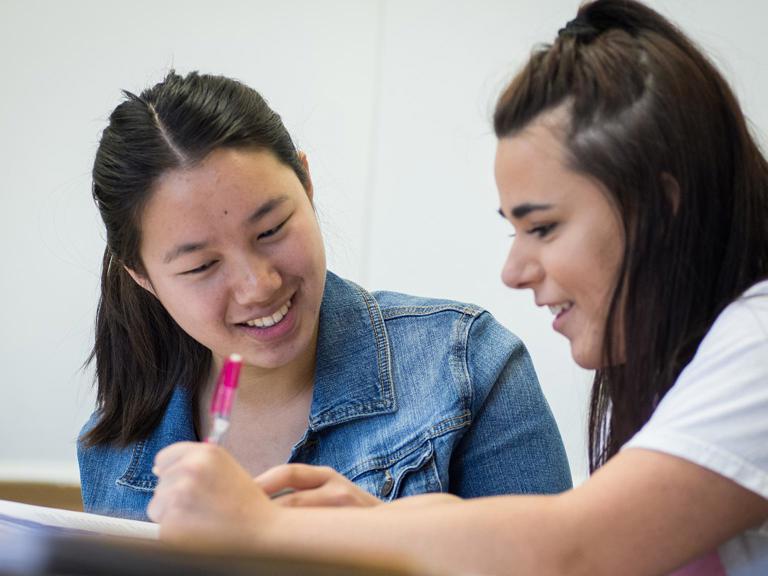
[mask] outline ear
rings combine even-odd
[[[665,193],[668,202],[672,210],[673,217],[677,215],[681,201],[681,192],[679,184],[676,178],[666,171],[661,174],[661,183]]]
[[[313,186],[310,172],[309,167],[307,155],[302,151],[298,151],[298,157],[304,169],[306,175],[307,181],[306,192],[308,197],[310,201],[313,201]]]
[[[134,282],[154,296],[157,297],[150,280],[148,277],[126,266],[123,267],[126,271],[134,281]]]

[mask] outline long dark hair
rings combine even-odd
[[[499,98],[493,122],[498,138],[513,136],[542,114],[562,108],[567,112],[562,138],[570,167],[601,182],[621,215],[625,236],[623,260],[608,312],[603,350],[604,367],[596,372],[591,396],[589,454],[592,471],[604,464],[644,424],[694,354],[700,342],[722,309],[756,281],[768,276],[768,165],[751,135],[736,98],[717,70],[679,29],[650,8],[631,0],[598,0],[580,7],[577,17],[561,30],[553,44],[539,47]]]
[[[169,315],[157,299],[134,282],[124,267],[146,274],[139,251],[142,212],[159,177],[169,170],[193,166],[214,150],[221,147],[269,150],[282,162],[293,169],[306,189],[308,178],[293,142],[281,119],[256,91],[237,81],[223,77],[191,73],[183,77],[172,71],[159,83],[138,95],[124,91],[125,99],[112,113],[100,141],[93,168],[93,195],[106,228],[107,244],[103,256],[100,299],[97,312],[95,342],[88,360],[96,363],[98,418],[95,426],[80,439],[89,445],[105,443],[127,444],[147,436],[161,419],[175,386],[187,386],[194,400],[209,371],[211,359],[210,351],[185,333]]]

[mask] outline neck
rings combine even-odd
[[[241,368],[237,394],[237,404],[255,409],[259,408],[264,409],[290,403],[298,397],[311,392],[313,386],[316,360],[317,330],[310,345],[289,363],[273,368],[265,368],[244,363]],[[214,355],[209,377],[201,398],[201,410],[207,411],[224,359]]]
[[[252,406],[271,406],[287,403],[313,388],[315,365],[315,355],[313,347],[311,355],[304,354],[287,365],[269,369],[247,365],[242,366],[238,391],[238,402]]]

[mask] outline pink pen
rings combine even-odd
[[[238,354],[231,354],[226,360],[219,375],[212,400],[210,412],[211,424],[211,430],[205,442],[218,444],[229,427],[229,421],[242,363],[242,357]]]

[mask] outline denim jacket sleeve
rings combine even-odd
[[[158,480],[152,471],[155,455],[164,447],[176,442],[196,440],[189,396],[183,387],[176,387],[161,421],[147,438],[122,446],[112,444],[86,445],[82,439],[85,433],[92,429],[100,417],[97,410],[82,429],[78,441],[77,449],[84,511],[93,513],[139,520],[147,520],[146,509]]]
[[[133,446],[121,448],[105,444],[87,446],[79,438],[77,448],[77,452],[80,471],[81,492],[84,512],[141,520],[147,520],[145,512],[146,504],[151,496],[151,492],[140,492],[126,489],[119,483],[123,472],[130,469],[134,451]],[[95,412],[81,430],[80,438],[96,424],[99,416],[98,412]]]
[[[451,484],[449,491],[463,497],[515,493],[556,493],[571,488],[572,482],[567,458],[560,434],[548,404],[539,385],[530,357],[522,341],[503,327],[486,311],[474,320],[470,330],[466,353],[466,360],[472,395],[471,401],[472,423],[457,447],[451,462]]]

